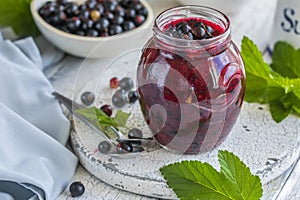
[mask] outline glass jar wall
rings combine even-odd
[[[238,49],[231,40],[230,20],[222,13],[209,7],[191,6],[183,6],[166,10],[157,17],[153,29],[153,36],[144,47],[142,53],[137,71],[137,80],[141,109],[145,119],[157,142],[168,149],[181,153],[190,154],[196,154],[209,151],[221,144],[225,139],[233,127],[240,112],[243,100],[245,88],[245,73],[243,63]]]

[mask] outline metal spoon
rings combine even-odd
[[[96,121],[92,121],[86,117],[81,115],[75,111],[86,107],[82,105],[81,105],[62,95],[56,92],[53,93],[53,94],[59,102],[63,104],[70,112],[80,120],[84,122],[90,127],[96,131],[100,134],[110,143],[115,147],[109,152],[106,154],[118,154],[122,155],[127,154],[132,154],[141,152],[143,150],[140,145],[149,142],[153,141],[153,138],[129,138],[127,137],[120,131],[116,128],[111,126],[107,127],[110,128],[115,135],[117,137],[114,137],[105,133],[105,132],[101,131],[100,127]],[[133,150],[132,152],[120,151],[117,146],[119,142],[129,142],[133,144],[137,144],[138,145],[133,145]]]

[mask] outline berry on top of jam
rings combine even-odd
[[[210,21],[199,18],[181,18],[183,19],[174,20],[168,23],[163,27],[163,31],[170,36],[181,39],[195,40],[199,40],[212,38],[217,36],[220,35],[225,32],[225,29],[219,25],[214,23]]]

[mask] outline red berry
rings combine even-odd
[[[146,19],[145,16],[141,15],[137,15],[134,20],[135,24],[138,26],[142,24],[145,20]]]
[[[112,114],[112,106],[110,105],[106,105],[108,104],[104,105],[100,108],[106,115],[110,117]]]
[[[110,86],[112,89],[116,89],[118,87],[119,83],[119,79],[116,77],[114,77],[110,79]]]

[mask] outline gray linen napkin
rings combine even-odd
[[[0,35],[0,200],[21,199],[40,199],[55,200],[72,178],[77,165],[77,158],[64,146],[68,138],[70,123],[64,115],[59,104],[52,95],[53,89],[50,83],[44,75],[42,71],[43,61],[40,52],[32,38],[28,38],[13,42],[6,40],[2,40]]]

